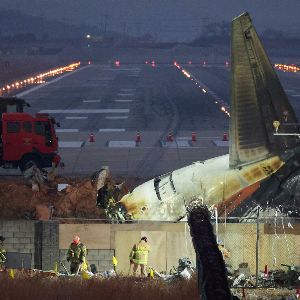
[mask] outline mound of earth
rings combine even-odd
[[[44,184],[40,187],[40,191],[36,192],[32,190],[32,186],[28,184],[22,179],[12,179],[0,181],[0,219],[28,219],[47,220],[51,218],[89,218],[106,219],[104,211],[100,208],[96,207],[97,192],[97,188],[90,178],[75,179],[73,178],[56,178],[54,182]],[[127,188],[131,189],[145,180],[136,178],[125,179]],[[58,191],[57,185],[61,183],[69,184],[64,190]],[[116,178],[114,182],[123,182],[125,178]]]

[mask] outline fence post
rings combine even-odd
[[[259,245],[259,212],[260,208],[258,205],[257,210],[257,214],[256,231],[256,289],[258,286],[258,257],[259,253],[258,249]]]

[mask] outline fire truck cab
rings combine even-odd
[[[7,101],[0,97],[0,109],[2,109],[1,128],[0,159],[1,166],[5,168],[18,168],[22,171],[26,170],[28,166],[34,163],[37,167],[42,168],[51,167],[53,162],[58,165],[60,158],[57,153],[58,147],[58,139],[55,130],[55,119],[46,114],[38,113],[34,116],[23,112],[23,106],[28,104],[24,100],[13,98],[7,98]]]

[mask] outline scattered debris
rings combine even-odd
[[[64,190],[70,185],[66,183],[60,183],[62,184],[58,184],[57,187],[57,191],[59,191],[59,192]]]
[[[24,178],[32,185],[32,191],[37,192],[41,191],[40,190],[40,185],[42,185],[44,183],[47,176],[47,172],[45,172],[41,169],[40,169],[34,164],[33,164],[25,170],[23,174]]]
[[[154,272],[155,278],[160,278],[166,281],[172,281],[176,279],[182,278],[183,279],[189,280],[193,277],[193,273],[194,275],[196,270],[192,265],[192,262],[188,257],[183,257],[179,259],[177,268],[173,267],[173,268],[174,269],[170,270],[170,274],[168,275],[161,273],[158,272],[151,267],[148,268]]]

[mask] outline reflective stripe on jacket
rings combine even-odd
[[[150,248],[148,244],[144,241],[143,240],[136,244],[134,245],[130,254],[130,258],[134,263],[139,264],[147,265],[148,261],[148,253],[150,252]]]
[[[6,260],[6,251],[1,245],[0,247],[0,264],[4,263]]]

